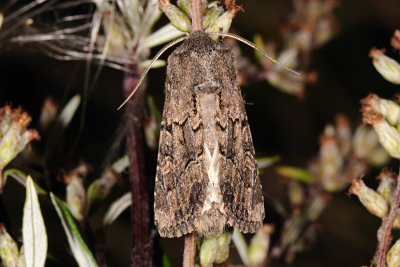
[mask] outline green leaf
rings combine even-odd
[[[285,176],[293,180],[295,180],[303,182],[308,184],[312,182],[314,179],[314,178],[311,173],[304,169],[295,167],[287,166],[281,166],[276,169],[277,173],[283,176]]]
[[[45,227],[39,204],[37,193],[35,188],[35,184],[30,176],[28,176],[26,182],[26,199],[23,212],[23,223],[22,230],[24,249],[25,261],[27,267],[39,267],[44,266],[46,258],[47,250],[47,236]]]
[[[98,266],[91,252],[87,246],[82,238],[76,225],[67,207],[65,202],[60,199],[52,193],[50,193],[52,203],[55,208],[60,219],[65,232],[67,236],[68,242],[72,251],[74,257],[80,267],[96,267]]]
[[[103,219],[103,225],[106,226],[111,224],[124,210],[130,206],[132,202],[131,193],[129,192],[130,193],[126,193],[111,204],[110,208],[107,211]]]

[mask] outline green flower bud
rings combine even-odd
[[[228,259],[229,253],[229,248],[231,237],[229,233],[224,232],[220,235],[216,237],[204,238],[200,248],[200,265],[203,267],[211,267],[215,263],[220,264],[224,262]]]
[[[203,19],[203,28],[206,29],[207,29],[208,26],[216,22],[216,20],[220,17],[223,12],[223,9],[219,6],[215,5],[208,9],[206,14]]]
[[[377,71],[388,81],[395,84],[400,84],[400,65],[398,62],[387,56],[380,50],[376,49],[372,49],[370,52],[370,56],[373,60],[373,64]]]
[[[177,3],[178,7],[183,11],[190,17],[191,17],[191,0],[178,0]],[[202,0],[202,14],[204,15],[207,9],[207,0]]]
[[[300,183],[291,181],[288,185],[288,195],[290,203],[293,207],[297,207],[299,206],[303,203],[304,199],[304,190],[301,184]]]
[[[262,225],[255,235],[251,240],[247,253],[248,255],[249,265],[252,266],[258,266],[262,264],[266,261],[269,249],[270,243],[270,237],[274,230],[274,227],[271,225]]]
[[[350,152],[351,148],[351,142],[352,134],[349,119],[348,121],[347,117],[342,114],[338,114],[335,119],[336,123],[336,136],[338,144],[340,151],[343,156],[347,156]]]
[[[241,6],[236,6],[234,1],[227,1],[227,11],[225,12],[221,15],[212,23],[206,28],[206,32],[219,32],[226,33],[228,32],[231,25],[233,19],[238,11],[242,10]],[[217,36],[212,36],[212,38],[215,37],[217,38]]]
[[[4,225],[0,223],[0,258],[1,266],[6,267],[13,267],[17,266],[18,259],[19,253],[17,244],[13,239],[8,233]]]
[[[381,119],[377,119],[373,122],[373,126],[378,135],[379,140],[381,144],[385,149],[388,153],[391,156],[395,158],[400,159],[400,134],[398,130],[387,123],[385,120]]]
[[[169,0],[160,0],[159,3],[160,8],[168,18],[171,22],[171,24],[179,30],[185,32],[190,32],[191,26],[191,21],[189,17],[180,9],[174,5],[169,2]]]
[[[206,31],[209,32],[219,32],[226,33],[228,32],[232,22],[233,17],[231,15],[229,11],[226,11],[220,16],[212,23],[206,28]]]
[[[396,174],[386,168],[384,168],[379,175],[377,179],[379,180],[379,185],[377,189],[377,192],[384,197],[385,200],[390,204],[391,200],[394,190],[396,186]]]
[[[350,188],[349,191],[350,194],[354,194],[358,197],[360,201],[367,209],[370,213],[378,217],[383,218],[387,214],[388,210],[388,204],[383,196],[371,189],[367,187],[361,179],[354,179]]]
[[[379,142],[378,136],[375,131],[370,128],[363,126],[359,126],[356,130],[354,134],[353,141],[353,145],[354,153],[357,158],[364,159],[374,166],[381,166],[385,164],[390,158],[388,154],[382,147]]]
[[[337,175],[341,172],[343,165],[343,157],[342,155],[336,139],[335,130],[332,126],[327,126],[323,135],[321,139],[321,146],[319,154],[319,177],[325,190],[330,191],[336,191],[342,187],[343,183],[342,179]]]
[[[397,240],[393,246],[391,248],[387,254],[386,259],[387,267],[399,267],[400,261],[400,240]]]
[[[88,189],[87,195],[88,203],[87,208],[90,208],[91,205],[106,198],[109,194],[114,185],[118,182],[119,174],[123,172],[129,165],[129,160],[128,156],[124,156],[112,164],[113,165],[103,173],[100,178],[91,183]]]
[[[81,221],[83,220],[85,214],[86,202],[86,196],[82,178],[81,177],[77,175],[73,175],[70,180],[67,186],[66,191],[66,201],[68,204],[69,210],[76,220]]]

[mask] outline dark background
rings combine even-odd
[[[398,88],[385,81],[374,69],[368,54],[371,47],[385,48],[397,59],[390,46],[390,38],[395,29],[400,26],[400,2],[395,0],[378,1],[344,0],[334,12],[341,28],[339,34],[324,46],[314,52],[311,68],[318,72],[318,83],[307,88],[305,98],[301,100],[276,90],[266,82],[261,82],[242,88],[247,104],[247,111],[258,156],[279,154],[282,158],[281,163],[287,165],[305,166],[318,151],[318,137],[327,123],[332,122],[336,114],[343,113],[349,117],[353,125],[360,123],[360,100],[370,92],[389,98],[398,92]],[[49,95],[62,104],[73,95],[83,91],[84,63],[58,61],[45,55],[34,45],[0,47],[0,105],[9,104],[22,107],[33,116],[32,128],[36,126],[43,100]],[[365,210],[355,197],[348,197],[345,192],[334,195],[330,205],[321,217],[319,238],[312,251],[300,254],[292,266],[355,266],[368,265],[374,254],[376,243],[376,234],[380,221]],[[116,110],[122,100],[122,72],[104,68],[95,88],[89,97],[85,114],[80,110],[67,132],[58,161],[59,166],[67,170],[82,159],[88,162],[99,172],[103,166],[121,120],[121,111]],[[239,13],[233,23],[233,29],[242,36],[251,40],[255,33],[260,33],[265,40],[281,42],[281,21],[292,9],[291,1],[271,1],[249,0],[241,2],[246,12]],[[129,213],[127,212],[106,231],[109,266],[128,266],[130,255]],[[21,214],[25,190],[11,181],[5,191],[3,200],[9,213],[13,233],[18,237],[21,224]],[[46,223],[52,221],[49,237],[55,251],[61,252],[65,241],[65,236],[48,202],[42,201],[45,208]],[[268,171],[262,178],[265,194],[273,198],[284,199],[284,186],[280,178],[272,171]],[[163,101],[163,84],[165,77],[165,69],[158,69],[150,72],[148,78],[149,90],[156,98],[157,103],[161,109]],[[174,266],[179,266],[182,253],[183,239],[161,241]],[[150,185],[154,175],[156,152],[148,152],[149,163],[147,167]],[[379,170],[373,170],[366,179],[371,183]],[[253,50],[243,47],[244,54],[253,58]],[[123,182],[113,195],[125,191]],[[67,266],[72,266],[74,261],[71,257],[65,261]]]

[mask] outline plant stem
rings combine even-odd
[[[196,235],[193,231],[193,233],[186,235],[185,238],[184,252],[183,259],[183,267],[193,267],[195,266],[196,248]]]
[[[400,172],[397,178],[397,183],[390,207],[389,213],[384,218],[381,226],[378,231],[378,241],[379,241],[377,250],[376,255],[376,267],[385,267],[385,261],[388,250],[392,240],[392,231],[393,225],[395,221],[399,205],[400,205]]]
[[[202,31],[203,29],[203,25],[202,6],[202,0],[192,0],[191,3],[192,24],[192,28],[191,31],[193,32],[198,31]]]
[[[152,266],[151,241],[149,215],[149,203],[145,172],[145,163],[143,141],[143,112],[145,100],[145,91],[143,85],[137,91],[131,101],[127,103],[125,111],[127,128],[127,152],[129,156],[130,170],[129,177],[131,189],[132,200],[131,211],[132,239],[131,266],[140,267]],[[124,87],[125,96],[128,96],[138,81],[138,76],[134,74],[128,73],[125,74]]]

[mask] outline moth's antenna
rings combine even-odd
[[[166,50],[175,45],[187,39],[188,37],[189,36],[184,36],[172,41],[163,47],[155,56],[152,60],[149,65],[141,75],[139,80],[137,84],[130,94],[124,101],[117,109],[118,110],[122,108],[130,99],[135,93],[143,81],[147,74],[150,69],[155,62]]]
[[[248,40],[242,37],[232,33],[228,33],[210,32],[205,32],[208,34],[215,35],[223,37],[230,37],[239,41],[251,47],[262,54],[267,58],[279,66],[292,73],[296,75],[301,75],[300,73],[284,65],[279,62],[266,52],[262,49],[258,48],[255,44]]]

